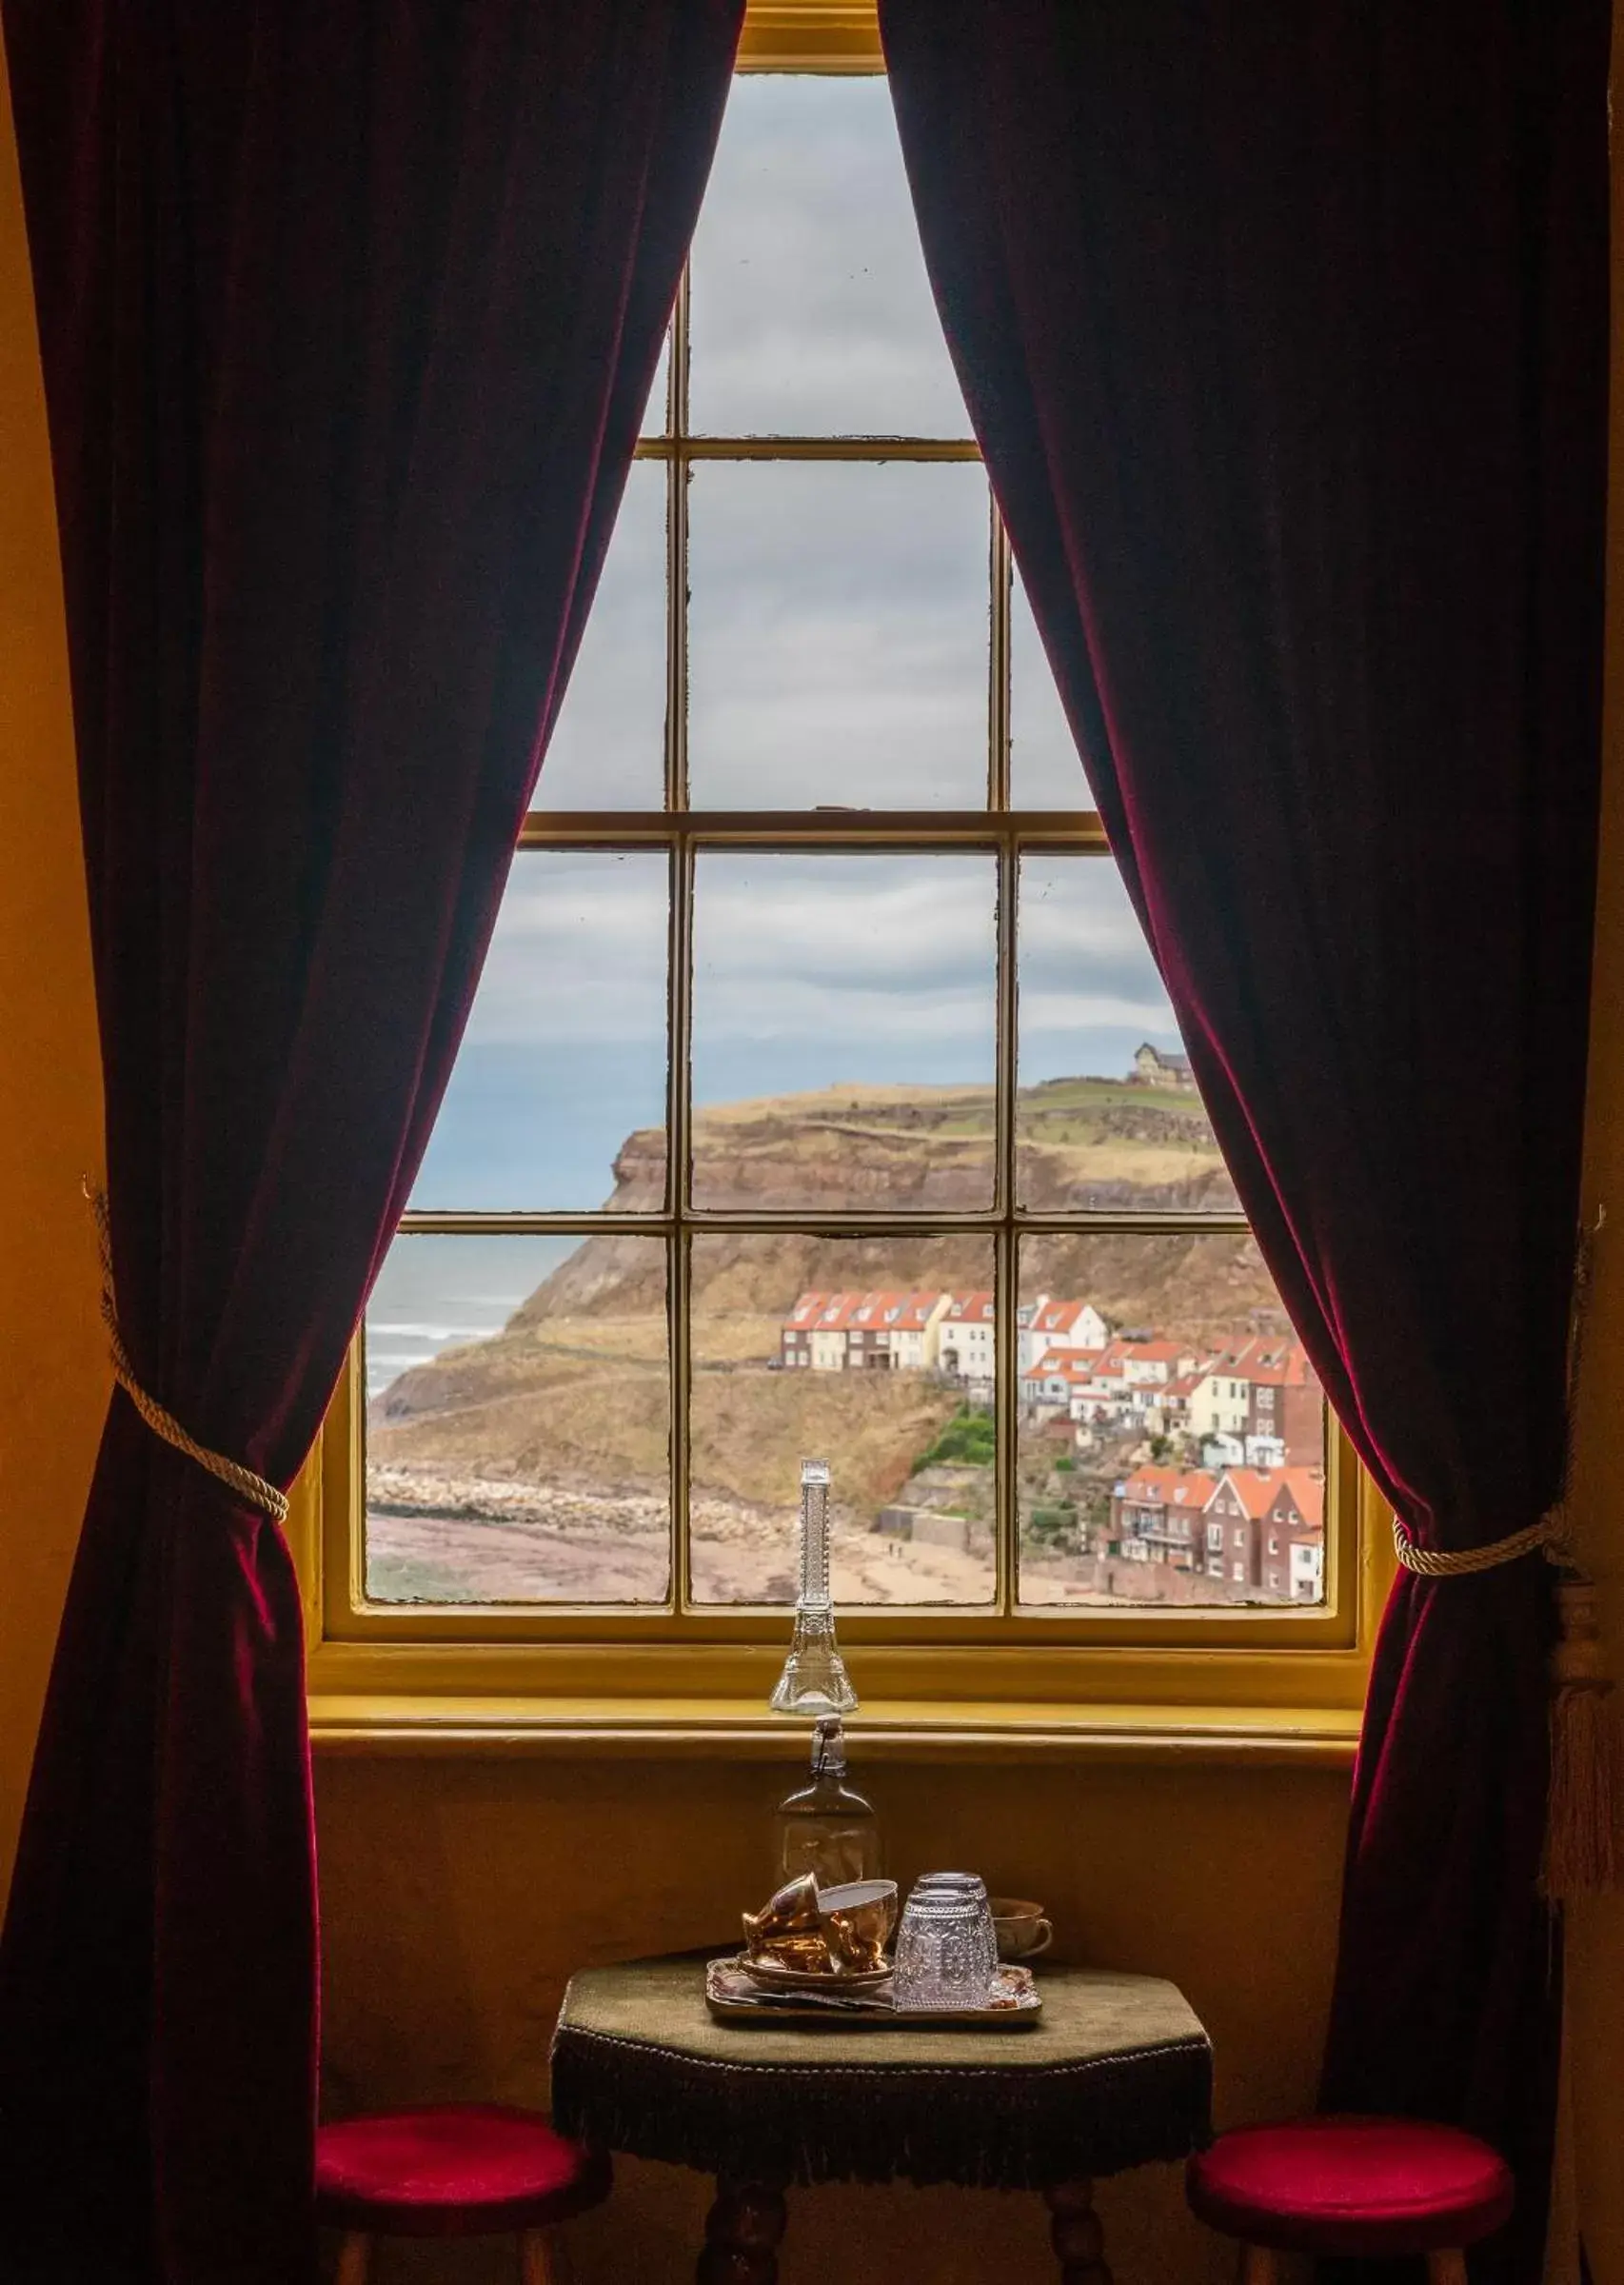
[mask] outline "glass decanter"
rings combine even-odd
[[[811,1872],[821,1889],[878,1878],[882,1867],[879,1823],[872,1803],[847,1783],[845,1745],[841,1719],[833,1715],[821,1718],[814,1727],[810,1784],[794,1791],[780,1803],[774,1817],[773,1877],[778,1885]]]

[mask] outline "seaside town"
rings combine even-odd
[[[1116,1331],[1088,1301],[1038,1294],[1018,1310],[1017,1356],[1023,1494],[1038,1477],[1074,1494],[1059,1510],[1030,1501],[1026,1537],[1059,1521],[1055,1548],[1105,1568],[1120,1564],[1159,1567],[1159,1600],[1314,1602],[1323,1596],[1325,1457],[1323,1394],[1300,1345],[1288,1339],[1250,1336],[1215,1349],[1158,1331]],[[781,1328],[778,1371],[922,1373],[959,1387],[966,1414],[991,1416],[995,1385],[995,1308],[991,1291],[804,1291]],[[934,1538],[938,1518],[901,1500],[880,1512],[877,1529]],[[1108,1569],[1100,1584],[1124,1593]]]
[[[1198,1227],[1171,1235],[1053,1231],[1021,1246],[1026,1293],[1010,1329],[1017,1593],[1023,1607],[1317,1604],[1325,1594],[1325,1411],[1321,1392],[1247,1233]],[[824,1450],[837,1464],[833,1518],[836,1593],[847,1604],[984,1604],[997,1573],[999,1355],[991,1253],[933,1235],[829,1240],[780,1230],[706,1235],[691,1256],[688,1439],[690,1587],[701,1601],[774,1604],[794,1597],[793,1489],[801,1457]],[[639,1601],[663,1598],[670,1579],[667,1299],[663,1248],[639,1237],[589,1236],[501,1321],[380,1374],[368,1412],[368,1582],[379,1600]],[[976,1204],[993,1136],[992,1090],[851,1085],[699,1109],[692,1133],[695,1196],[736,1205],[789,1197],[824,1210],[849,1202],[855,1166],[868,1205]],[[1029,1205],[1229,1211],[1235,1202],[1186,1059],[1141,1042],[1122,1074],[1046,1080],[1018,1096],[1018,1181]],[[616,1210],[651,1213],[666,1195],[666,1138],[655,1129],[631,1133],[614,1157]],[[424,1323],[452,1323],[456,1305],[406,1291],[377,1331],[415,1341]]]

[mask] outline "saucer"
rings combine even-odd
[[[889,1964],[875,1970],[848,1973],[797,1969],[769,1960],[757,1960],[742,1954],[733,1964],[763,1987],[796,1990],[821,1991],[833,1995],[872,1991],[889,1979],[893,1971]]]

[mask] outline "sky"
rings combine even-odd
[[[689,489],[689,757],[693,805],[978,806],[984,800],[988,698],[988,488],[980,464],[778,462],[699,463]],[[966,436],[969,426],[930,296],[883,79],[756,76],[736,79],[692,252],[691,424],[697,433]],[[852,1081],[990,1082],[993,1071],[997,886],[990,858],[712,853],[699,860],[695,915],[693,1097],[699,1105]],[[604,1203],[621,1141],[664,1120],[666,884],[663,855],[526,852],[518,857],[459,1064],[413,1198],[418,1206],[575,1210]],[[665,469],[637,463],[538,798],[543,806],[660,806],[665,692]],[[1168,1004],[1108,858],[1029,859],[1020,903],[1020,1079],[1123,1070],[1140,1039],[1178,1044]],[[1030,615],[1017,589],[1012,695],[1015,796],[1025,806],[1081,805],[1085,786]],[[649,422],[663,421],[663,382]]]
[[[689,767],[694,806],[979,806],[986,798],[989,493],[979,464],[700,462],[689,489]],[[967,436],[968,422],[930,297],[882,78],[737,78],[691,256],[691,425],[696,433]],[[991,858],[712,852],[698,860],[695,916],[693,1098],[700,1105],[855,1081],[991,1082],[994,1047],[996,888]],[[628,1132],[664,1121],[666,884],[663,855],[537,851],[519,855],[457,1068],[412,1199],[421,1208],[591,1210],[610,1196],[614,1153]],[[536,801],[562,809],[661,806],[665,691],[665,467],[635,463],[600,587]],[[1020,900],[1020,1079],[1123,1072],[1140,1040],[1178,1046],[1169,1005],[1109,859],[1041,856],[1026,861]],[[432,1352],[447,1323],[499,1323],[517,1276],[538,1282],[562,1242],[531,1240],[519,1272],[504,1240],[485,1258],[454,1240],[398,1244],[378,1301],[405,1341],[396,1361]],[[1012,773],[1018,805],[1085,807],[1085,782],[1018,580],[1013,631]],[[664,421],[664,381],[657,382],[648,426]]]
[[[992,857],[713,851],[697,858],[693,968],[693,1101],[701,1105],[859,1082],[991,1083],[995,1058],[996,881]],[[412,1200],[419,1206],[568,1211],[603,1205],[613,1188],[612,1158],[628,1132],[664,1123],[666,866],[663,854],[531,851],[518,857],[464,1046]],[[1121,1075],[1141,1040],[1177,1045],[1170,1009],[1114,867],[1106,857],[1040,854],[1024,859],[1018,905],[1018,1075],[1022,1083],[1083,1072]]]
[[[690,480],[689,757],[695,805],[978,805],[984,797],[988,691],[990,495],[979,464],[756,462],[699,462]],[[969,437],[969,425],[930,295],[884,80],[875,77],[743,75],[735,82],[692,251],[690,427],[696,434]],[[635,464],[583,646],[541,780],[538,802],[552,808],[659,806],[665,699],[665,468],[648,460]],[[1016,797],[1027,806],[1084,806],[1083,780],[1024,601],[1017,594],[1012,703]],[[657,383],[647,426],[664,425],[664,385]]]

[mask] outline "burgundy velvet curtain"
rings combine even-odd
[[[591,599],[722,114],[742,0],[3,0],[56,472],[107,1100],[112,1240],[123,1330],[142,1381],[198,1439],[286,1486],[307,1454],[421,1155],[466,1012],[522,816]],[[121,1394],[109,1417],[59,1647],[0,1960],[0,2269],[18,2280],[290,2285],[309,2273],[316,1945],[299,1596],[280,1530],[149,1432]]]
[[[1577,1198],[1595,838],[1604,477],[1608,7],[1593,0],[881,0],[888,64],[928,265],[962,384],[1099,808],[1170,992],[1215,1125],[1283,1298],[1363,1459],[1421,1543],[1464,1548],[1531,1523],[1557,1493],[1564,1438],[1563,1357]],[[1379,1641],[1356,1785],[1326,2101],[1462,2120],[1504,2146],[1520,2169],[1522,2274],[1533,2275],[1541,2230],[1556,1998],[1550,1931],[1535,1894],[1546,1776],[1547,1580],[1537,1557],[1473,1580],[1399,1581]]]

